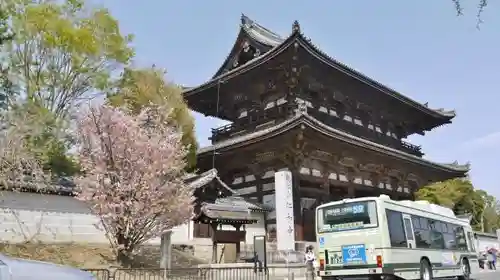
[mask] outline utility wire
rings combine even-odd
[[[218,80],[217,85],[217,96],[216,101],[217,99],[216,106],[216,112],[215,117],[218,118],[219,116],[220,97],[220,86],[223,82],[222,80]],[[215,163],[216,153],[215,142],[211,145],[214,145],[212,157],[212,169],[215,169]]]

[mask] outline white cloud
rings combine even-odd
[[[494,151],[500,151],[500,131],[497,131],[454,144],[444,145],[435,145],[433,150],[432,146],[427,149],[425,158],[428,158],[434,161],[443,162],[450,162],[458,159],[461,162],[474,162],[474,160],[480,153],[484,156]]]
[[[464,142],[459,145],[461,148],[472,149],[480,149],[494,147],[499,147],[500,141],[500,131],[496,131],[479,137],[474,138]]]

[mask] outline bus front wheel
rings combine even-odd
[[[431,267],[429,263],[426,259],[422,259],[420,265],[420,279],[423,280],[431,280],[433,279],[433,275]]]
[[[462,275],[457,278],[460,280],[470,280],[470,276],[471,272],[469,263],[467,259],[465,258],[464,257],[461,261],[461,267]]]

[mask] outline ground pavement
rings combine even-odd
[[[472,276],[473,279],[478,280],[500,280],[500,271],[490,271],[486,270]]]
[[[498,271],[493,271],[485,270],[471,276],[473,277],[470,277],[474,280],[500,280],[500,270]],[[306,280],[306,277],[295,277],[294,280]],[[314,278],[317,279],[319,279],[319,277]],[[284,279],[282,278],[280,278],[280,280]]]

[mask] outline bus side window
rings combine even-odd
[[[428,226],[427,219],[416,216],[412,216],[412,220],[415,237],[416,245],[417,248],[430,248],[431,243],[430,238],[430,232]]]
[[[445,249],[445,244],[444,237],[442,231],[443,230],[442,223],[438,221],[430,220],[429,221],[430,228],[431,244],[431,248],[436,249]]]
[[[420,218],[416,216],[412,216],[411,219],[412,217],[413,228],[420,228]]]
[[[457,249],[456,245],[455,236],[453,229],[453,224],[443,223],[443,235],[446,249],[451,250],[455,250]]]
[[[464,228],[460,226],[456,226],[455,229],[455,240],[457,245],[457,249],[460,250],[467,251],[468,249],[466,238],[467,238],[465,234]]]

